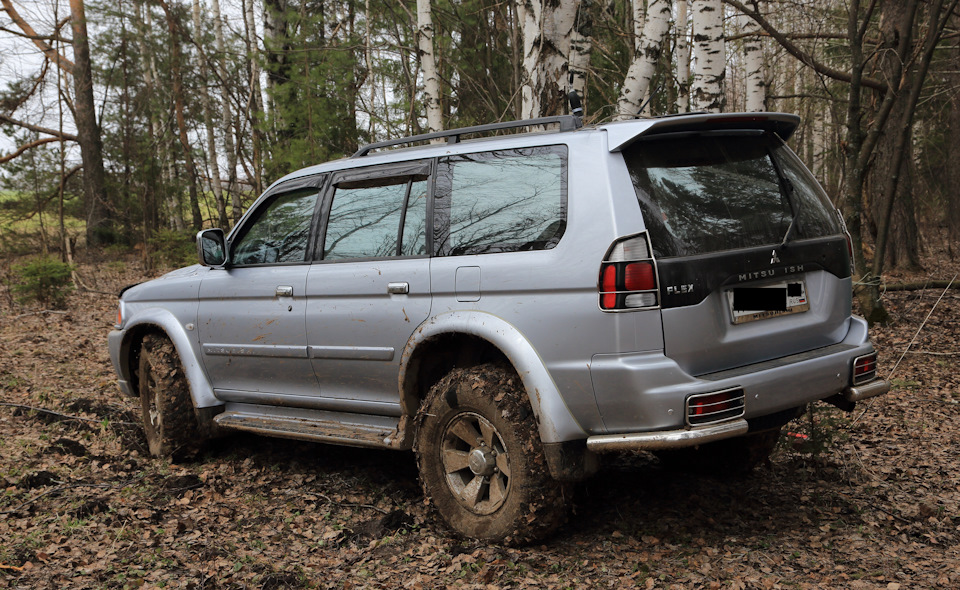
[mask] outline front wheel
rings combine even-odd
[[[424,491],[442,517],[454,531],[464,536],[494,542],[521,544],[542,538],[562,523],[566,517],[569,494],[568,488],[550,477],[534,417],[518,377],[512,370],[500,365],[488,364],[452,371],[432,387],[419,413],[415,448]]]
[[[186,377],[173,343],[161,334],[147,334],[142,341],[139,363],[139,389],[143,419],[144,430],[151,455],[160,457],[169,456],[192,456],[198,451],[202,440]]]

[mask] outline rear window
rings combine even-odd
[[[630,147],[624,154],[656,255],[662,257],[681,256],[778,244],[784,239],[795,213],[799,212],[790,240],[817,238],[841,233],[838,219],[827,195],[799,160],[780,139],[773,135],[745,134],[729,135],[685,134],[641,141]]]

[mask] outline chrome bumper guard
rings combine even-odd
[[[884,394],[890,390],[891,386],[889,381],[882,379],[877,379],[866,384],[847,387],[842,394],[845,399],[850,402],[857,402],[866,399]]]
[[[660,450],[675,449],[694,446],[746,434],[749,428],[747,421],[743,419],[706,426],[677,430],[590,436],[586,439],[587,448],[591,451],[599,453],[629,450]]]

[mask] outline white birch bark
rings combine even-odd
[[[759,34],[761,29],[753,19],[744,15],[739,15],[743,32],[745,36],[743,45],[745,74],[745,110],[749,112],[765,111],[766,88],[764,71],[762,38]]]
[[[711,112],[722,112],[724,105],[725,52],[723,24],[723,9],[721,0],[691,0],[694,35],[693,55],[695,68],[690,95],[691,109]]]
[[[227,82],[228,76],[226,65],[226,50],[222,18],[219,0],[211,0],[214,23],[214,30],[217,53],[216,66],[220,83],[221,97],[221,126],[224,137],[224,149],[227,161],[227,192],[230,196],[231,212],[234,223],[239,220],[242,210],[237,187],[237,173],[238,159],[234,139],[234,126],[232,110]]]
[[[646,0],[633,0],[632,6],[634,45],[634,50],[639,53],[645,25],[646,11]]]
[[[417,31],[419,55],[424,78],[424,101],[426,106],[428,127],[430,132],[443,131],[441,100],[441,87],[436,64],[433,41],[434,37],[430,0],[417,0]]]
[[[522,32],[523,40],[521,107],[521,118],[526,119],[549,115],[557,115],[564,111],[567,86],[568,66],[572,35],[579,2],[574,0],[555,2],[548,0],[517,0],[518,17]]]
[[[576,17],[572,33],[569,63],[569,75],[571,82],[571,87],[583,100],[584,107],[586,103],[586,95],[587,75],[590,65],[593,40],[591,35],[592,23],[586,6],[591,0],[581,0],[581,11]]]
[[[213,115],[212,102],[209,90],[209,68],[205,58],[200,57],[200,79],[203,84],[200,93],[206,137],[206,151],[209,183],[214,195],[217,207],[219,220],[218,227],[225,227],[228,222],[226,208],[216,146],[216,139],[213,124]],[[200,0],[193,0],[192,7],[192,16],[195,38],[200,38],[202,26]]]
[[[690,66],[691,53],[688,28],[688,0],[677,0],[676,38],[677,76],[679,83],[677,101],[678,113],[689,112]]]
[[[251,124],[251,132],[252,152],[251,157],[254,176],[254,193],[259,194],[262,190],[261,133],[253,122],[266,113],[260,80],[259,50],[254,13],[254,0],[245,0],[243,5],[245,38],[249,76],[249,94],[247,106],[247,117]],[[234,202],[234,223],[240,220],[239,194]]]
[[[657,62],[661,53],[664,38],[669,29],[672,5],[671,0],[650,0],[647,11],[645,24],[639,42],[635,58],[628,71],[618,101],[618,118],[623,119],[632,118],[640,114],[640,110],[649,91],[650,82],[655,72]],[[638,5],[641,0],[635,0]]]

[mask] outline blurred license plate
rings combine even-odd
[[[727,291],[733,324],[739,324],[808,311],[810,307],[806,294],[804,281],[789,281],[758,287],[738,287]]]

